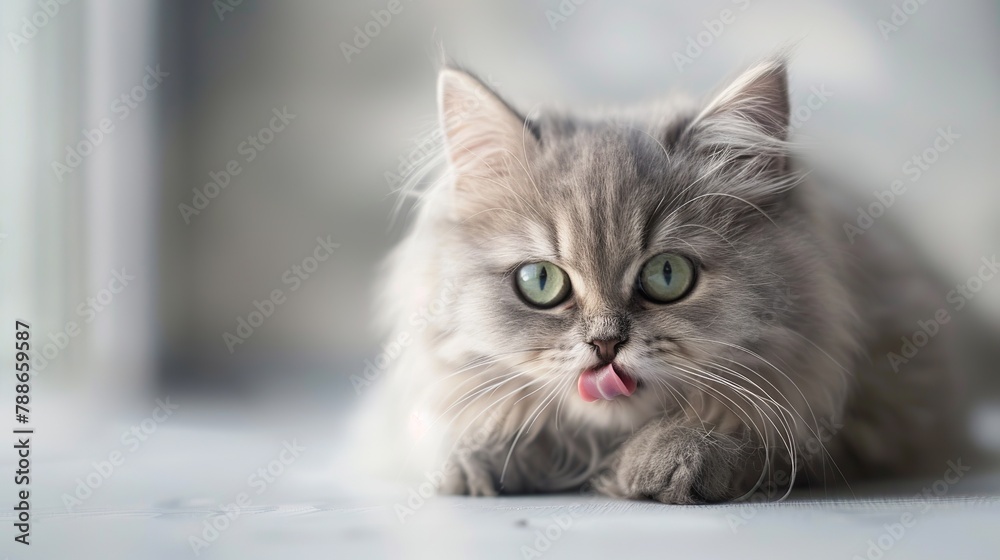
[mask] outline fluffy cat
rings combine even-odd
[[[826,485],[853,481],[863,475],[904,473],[941,467],[954,430],[952,386],[939,341],[924,348],[897,374],[884,356],[912,331],[936,289],[872,242],[847,244],[835,211],[792,158],[789,141],[789,103],[785,62],[774,58],[754,65],[703,106],[674,102],[654,110],[581,118],[556,113],[522,116],[473,75],[450,66],[440,71],[438,91],[444,174],[419,193],[412,228],[388,260],[385,312],[399,353],[387,368],[371,413],[396,440],[374,439],[390,465],[419,473],[444,492],[480,496],[593,488],[607,495],[680,504],[738,499],[766,487],[779,499],[797,481]]]

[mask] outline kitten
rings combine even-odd
[[[927,345],[896,374],[884,356],[915,328],[933,288],[870,242],[847,245],[835,212],[790,156],[788,88],[784,61],[768,60],[753,66],[703,106],[674,103],[654,111],[580,119],[553,113],[525,118],[469,73],[450,67],[440,71],[438,93],[446,169],[438,181],[420,193],[412,229],[389,259],[385,297],[393,344],[400,350],[382,381],[374,414],[399,441],[376,440],[395,466],[412,468],[445,493],[480,495],[561,491],[590,487],[608,495],[678,504],[737,499],[767,487],[779,498],[798,480],[826,485],[853,481],[862,475],[903,473],[936,467],[953,434],[951,387],[940,343]]]

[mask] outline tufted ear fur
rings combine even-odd
[[[698,154],[707,157],[710,171],[730,178],[731,194],[764,203],[775,201],[796,183],[796,178],[788,175],[788,145],[787,140],[790,115],[787,74],[784,60],[772,59],[760,63],[747,70],[712,99],[691,122],[684,133]]]
[[[695,122],[703,127],[716,128],[721,132],[738,133],[748,127],[755,132],[780,141],[786,140],[790,116],[788,94],[787,71],[783,60],[768,60],[749,69],[715,97],[700,113]]]
[[[439,117],[444,136],[445,150],[455,176],[456,201],[460,207],[473,208],[485,205],[495,206],[498,197],[527,175],[527,160],[537,153],[539,145],[538,140],[526,119],[517,113],[486,85],[466,72],[446,67],[439,75],[438,84]]]

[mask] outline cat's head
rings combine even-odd
[[[794,198],[795,176],[786,151],[789,108],[785,67],[781,61],[769,61],[752,68],[703,106],[675,107],[627,117],[605,116],[583,119],[557,115],[522,116],[470,73],[448,68],[439,77],[439,107],[450,178],[427,203],[439,205],[429,226],[433,256],[427,255],[437,280],[457,286],[447,319],[450,350],[489,366],[477,382],[511,377],[511,385],[525,385],[575,417],[598,423],[624,425],[646,418],[710,385],[704,373],[740,369],[736,362],[797,329],[806,318],[781,304],[794,289],[794,299],[809,302],[813,273]]]

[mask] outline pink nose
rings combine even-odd
[[[600,358],[608,362],[612,361],[616,356],[618,347],[622,345],[625,341],[618,339],[594,339],[589,342],[597,351]]]

